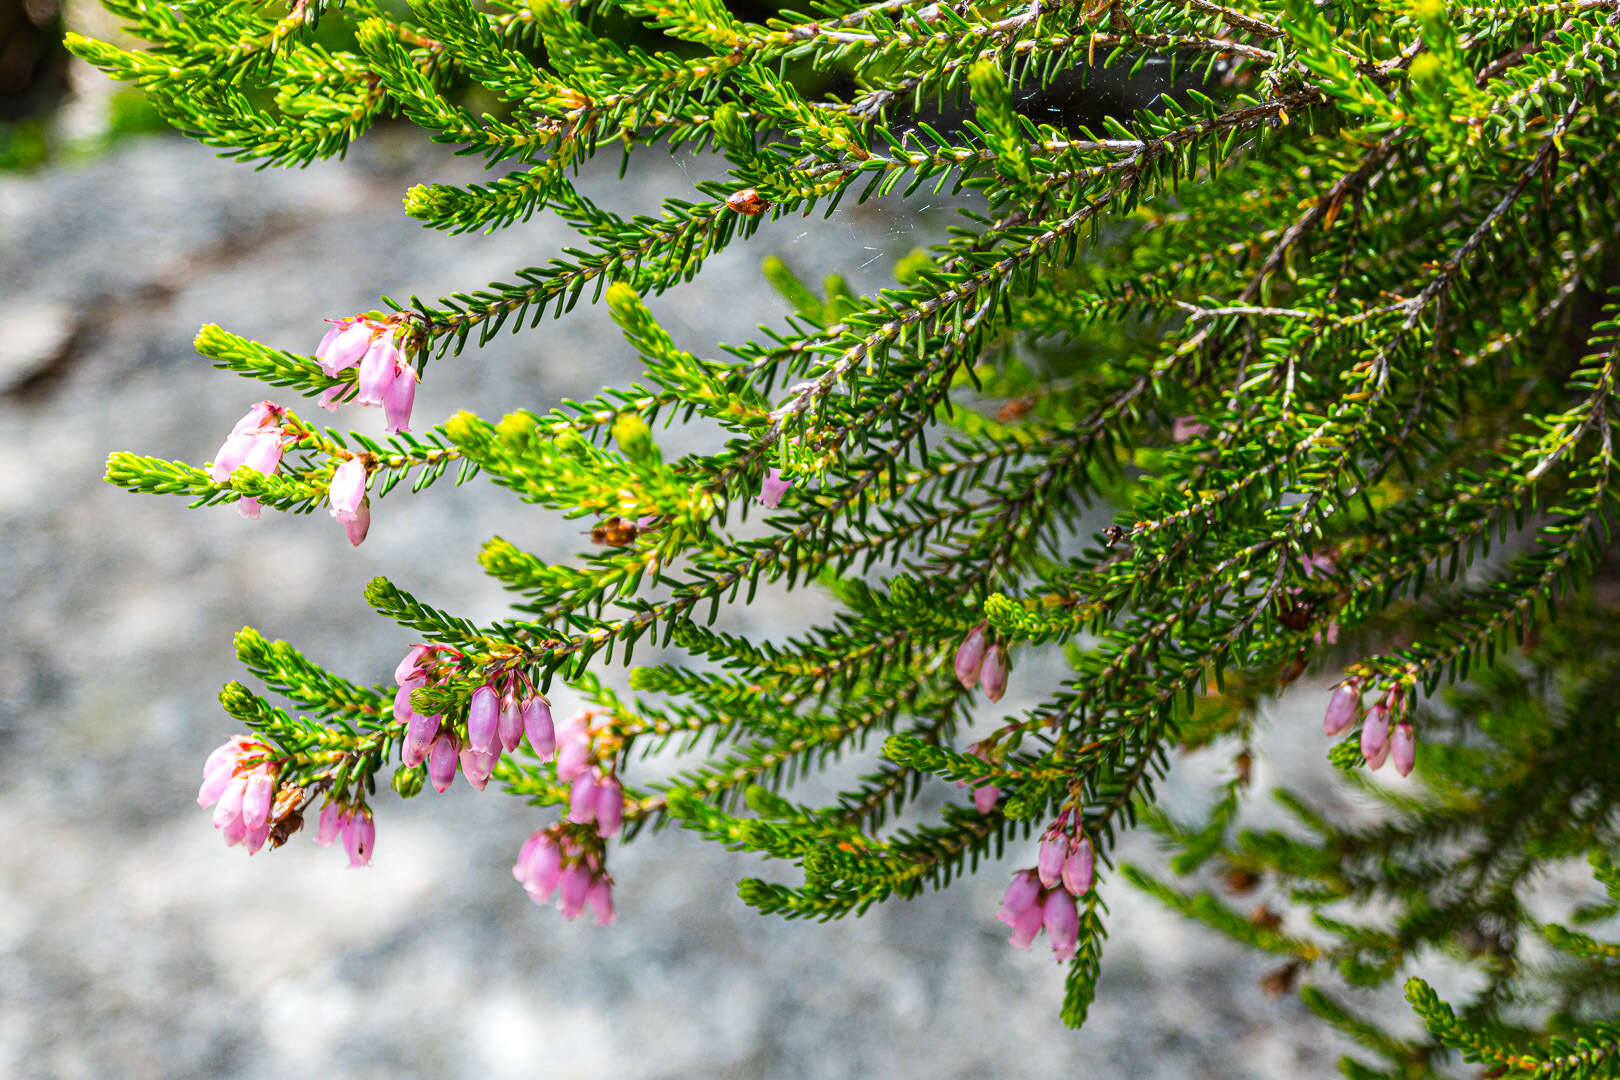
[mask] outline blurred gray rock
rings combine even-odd
[[[204,321],[289,348],[312,348],[326,317],[372,307],[378,294],[433,296],[478,286],[544,260],[572,238],[553,220],[537,220],[490,237],[435,234],[404,217],[397,200],[417,180],[472,180],[471,164],[383,130],[346,162],[258,173],[176,139],[138,141],[93,164],[0,180],[0,277],[7,369],[25,382],[73,339],[67,360],[32,391],[0,401],[0,873],[0,1077],[795,1077],[1292,1077],[1323,1074],[1340,1050],[1294,1000],[1269,1001],[1257,985],[1269,966],[1110,882],[1110,947],[1092,1023],[1078,1036],[1057,1023],[1063,975],[1047,954],[1012,951],[992,915],[1009,870],[1034,860],[1026,850],[947,891],[827,927],[759,918],[734,898],[738,876],[780,873],[670,831],[614,853],[622,918],[610,931],[570,923],[528,902],[508,873],[516,848],[542,816],[491,791],[379,800],[378,857],[366,873],[304,838],[253,859],[221,845],[193,798],[203,756],[231,730],[213,694],[238,675],[230,635],[247,622],[369,682],[390,672],[409,639],[367,612],[359,587],[381,571],[427,599],[480,619],[501,613],[505,598],[473,562],[480,543],[493,532],[557,558],[579,547],[579,524],[523,506],[482,482],[381,502],[367,544],[353,551],[325,515],[241,521],[228,509],[188,512],[179,500],[129,496],[101,482],[102,460],[115,449],[203,461],[262,388],[212,370],[188,344]],[[653,305],[685,346],[704,353],[784,313],[756,272],[763,255],[779,254],[812,279],[839,268],[862,290],[884,284],[890,257],[936,238],[949,220],[940,206],[915,215],[879,205],[842,212],[833,223],[780,221]],[[416,406],[425,423],[466,407],[487,414],[550,405],[638,374],[604,311],[584,306],[565,319],[434,365]],[[704,163],[647,157],[617,186],[607,161],[588,184],[615,208],[655,211],[661,197],[685,193]],[[737,617],[751,633],[784,635],[793,614],[763,598]],[[1015,693],[1060,673],[1030,658]],[[1319,760],[1316,742],[1298,738],[1279,760]],[[350,410],[340,420],[376,432],[380,418]],[[1133,837],[1130,856],[1153,860],[1148,844]]]
[[[0,394],[14,393],[45,377],[59,364],[65,361],[73,333],[74,322],[72,310],[65,304],[18,302],[0,304],[0,326],[5,328],[0,337]]]

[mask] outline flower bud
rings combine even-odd
[[[236,776],[228,785],[215,806],[212,818],[215,829],[222,829],[232,822],[239,822],[242,817],[242,804],[248,780],[243,776]]]
[[[616,912],[613,904],[611,884],[606,876],[599,876],[592,882],[587,894],[587,902],[594,912],[596,925],[605,927],[611,925],[616,919]]]
[[[425,715],[412,713],[406,729],[402,751],[402,760],[406,765],[415,766],[426,760],[430,748],[439,732],[441,724],[439,714]]]
[[[384,393],[382,402],[385,412],[387,433],[409,432],[409,426],[418,380],[415,370],[409,364],[401,363],[392,382]]]
[[[275,782],[274,775],[261,767],[250,775],[244,791],[242,807],[242,817],[250,832],[259,829],[267,823]]]
[[[209,753],[203,765],[202,774],[205,778],[216,770],[221,764],[229,763],[234,767],[246,748],[252,745],[251,740],[241,735],[233,735],[225,742]]]
[[[793,481],[781,479],[781,470],[773,467],[762,481],[761,491],[757,500],[768,509],[777,509],[782,496],[791,488]]]
[[[421,758],[414,762],[404,761],[401,766],[394,771],[390,781],[390,787],[402,798],[412,798],[419,794],[424,782],[424,770],[420,768]]]
[[[393,704],[393,714],[396,719],[409,722],[418,715],[412,706],[410,696],[412,691],[425,684],[425,676],[418,675],[401,683],[396,693]]]
[[[1382,701],[1368,711],[1363,723],[1360,740],[1360,748],[1370,767],[1375,770],[1382,765],[1388,752],[1389,718],[1389,710]]]
[[[371,511],[368,498],[362,500],[357,510],[342,521],[346,538],[352,547],[358,547],[365,539],[369,531],[369,526],[371,522]]]
[[[320,846],[330,846],[338,837],[345,823],[345,815],[341,806],[335,802],[325,804],[320,813],[315,843]]]
[[[1061,876],[1063,886],[1072,896],[1079,897],[1090,891],[1094,882],[1094,850],[1088,838],[1082,836],[1070,851],[1064,863]]]
[[[1037,900],[1015,918],[1011,924],[1013,932],[1008,941],[1018,948],[1027,950],[1042,928],[1044,921],[1044,904]]]
[[[549,760],[556,753],[555,731],[550,709],[545,699],[537,694],[523,701],[522,712],[524,732],[536,756],[543,761]]]
[[[468,742],[471,748],[481,753],[487,752],[497,738],[499,719],[499,701],[495,690],[489,684],[477,688],[472,694],[467,723]]]
[[[558,749],[556,770],[559,781],[567,782],[582,774],[588,767],[588,758],[590,747],[588,736],[580,729],[573,737],[567,739]]]
[[[282,434],[278,428],[255,436],[243,458],[242,464],[268,476],[275,472],[283,455]]]
[[[374,327],[362,320],[356,320],[346,327],[334,326],[323,338],[315,354],[325,375],[334,376],[359,362],[368,349],[375,331]]]
[[[599,835],[605,838],[611,838],[620,831],[624,806],[624,795],[622,787],[615,778],[609,777],[602,781],[598,789],[595,809]]]
[[[1404,777],[1409,775],[1415,764],[1415,733],[1411,724],[1403,721],[1394,728],[1391,738],[1390,749],[1391,760],[1398,773]]]
[[[217,483],[223,483],[228,480],[232,471],[244,462],[247,452],[254,442],[255,435],[251,434],[242,435],[232,434],[226,438],[214,456],[208,470],[210,478]]]
[[[358,392],[355,400],[362,405],[381,406],[397,375],[401,353],[386,334],[372,344],[361,361],[357,377]]]
[[[546,838],[547,834],[545,830],[537,830],[528,837],[521,847],[512,869],[514,879],[520,882],[524,881],[524,864]]]
[[[434,650],[429,645],[419,644],[412,647],[396,668],[395,676],[397,684],[403,685],[415,675],[421,675],[424,681],[416,685],[425,685],[426,677],[425,668],[430,661]]]
[[[1048,893],[1043,908],[1043,924],[1054,952],[1060,961],[1067,961],[1073,958],[1078,938],[1079,922],[1075,898],[1069,893],[1060,889],[1055,889]]]
[[[590,770],[585,770],[573,778],[570,796],[568,819],[576,823],[583,824],[595,820],[598,789],[597,783]]]
[[[1210,429],[1208,425],[1200,421],[1195,416],[1180,416],[1173,421],[1171,432],[1171,438],[1174,443],[1181,443],[1193,438],[1197,438],[1207,434]]]
[[[562,871],[558,882],[559,898],[564,918],[575,919],[582,911],[592,883],[592,875],[589,869],[581,863],[575,863]]]
[[[286,409],[270,401],[261,401],[254,404],[246,414],[236,422],[232,430],[232,435],[255,434],[278,428]]]
[[[1037,873],[1042,885],[1050,889],[1059,882],[1068,849],[1068,837],[1055,829],[1048,831],[1040,844],[1037,862]]]
[[[462,773],[476,790],[484,791],[500,755],[498,743],[488,751],[477,751],[470,745],[462,747],[458,755]]]
[[[375,836],[374,822],[370,813],[363,809],[357,811],[350,816],[343,829],[343,837],[345,848],[350,860],[349,864],[350,868],[359,868],[369,865],[373,852]]]
[[[236,765],[235,758],[230,758],[215,766],[213,770],[206,774],[198,793],[198,806],[207,807],[218,801],[234,778]]]
[[[1360,706],[1361,691],[1358,684],[1352,680],[1338,687],[1331,698],[1324,717],[1324,733],[1331,737],[1343,735],[1353,724]]]
[[[988,642],[985,631],[985,627],[982,623],[970,630],[959,646],[954,658],[954,674],[964,689],[972,689],[979,681],[981,667],[983,663]]]
[[[335,469],[328,488],[328,495],[331,515],[341,521],[356,511],[365,495],[367,472],[364,462],[359,457],[352,457],[345,460]]]
[[[527,843],[513,869],[514,876],[524,886],[530,897],[536,903],[546,903],[556,891],[562,870],[560,851],[544,829],[531,836],[532,847]]]
[[[1015,874],[1006,891],[996,918],[1011,927],[1015,925],[1019,917],[1032,906],[1037,906],[1041,889],[1037,876],[1029,871],[1020,871]]]
[[[994,785],[986,785],[974,789],[973,800],[975,808],[980,814],[987,814],[993,811],[1002,794],[1001,789]]]
[[[243,842],[247,832],[246,828],[239,815],[232,819],[221,828],[221,835],[227,846],[234,846]]]
[[[524,729],[522,710],[515,694],[509,692],[502,700],[497,735],[501,748],[508,752],[515,750],[521,745]]]
[[[1008,671],[1006,650],[998,643],[989,649],[981,669],[981,684],[988,699],[993,702],[1001,700],[1007,687]]]
[[[428,752],[428,773],[430,782],[437,792],[442,793],[452,785],[457,769],[458,748],[453,734],[449,732],[441,732],[433,741]]]

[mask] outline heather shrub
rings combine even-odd
[[[464,780],[514,795],[514,876],[536,902],[613,922],[613,850],[674,823],[752,857],[786,861],[795,883],[740,882],[740,899],[767,915],[835,919],[946,884],[1009,852],[1017,865],[998,918],[1068,966],[1062,1019],[1079,1026],[1095,994],[1108,899],[1149,895],[1280,961],[1270,980],[1360,1044],[1346,1075],[1424,1077],[1477,1061],[1494,1076],[1612,1076],[1617,949],[1594,924],[1620,912],[1615,864],[1620,636],[1611,541],[1617,306],[1614,297],[1617,4],[1610,0],[1488,4],[1414,0],[827,2],[747,22],[714,0],[531,0],[165,5],[108,0],[150,48],[139,52],[72,37],[75,52],[143,89],[171,123],[231,158],[286,167],[340,154],[375,122],[397,117],[492,168],[485,184],[413,186],[403,208],[427,227],[474,234],[557,213],[581,241],[501,282],[344,313],[288,350],[205,325],[194,347],[222,369],[278,387],[195,465],[115,453],[107,477],[132,491],[178,495],[209,512],[329,514],[350,544],[390,525],[390,503],[442,480],[489,482],[590,530],[577,558],[556,564],[494,536],[480,562],[514,594],[511,617],[480,625],[425,582],[372,581],[364,601],[402,629],[399,670],[341,674],[248,628],[236,651],[265,693],[231,682],[220,701],[242,731],[207,758],[200,798],[227,842],[259,852],[310,830],[364,866],[386,824],[385,786],[404,798]],[[962,214],[949,239],[896,265],[894,287],[858,296],[838,279],[816,289],[772,259],[762,273],[795,310],[738,346],[676,341],[643,302],[698,275],[711,254],[879,198],[898,208],[950,196]],[[415,416],[414,394],[501,333],[538,333],[581,303],[606,303],[645,375],[587,401],[515,402],[503,418]],[[1260,709],[1308,672],[1328,676],[1324,752],[1382,813],[1374,825],[1342,821],[1279,779],[1294,829],[1248,827]],[[601,151],[633,170],[648,154],[721,154],[726,174],[632,217],[605,210],[575,186],[577,167]],[[1025,103],[1052,83],[1152,65],[1179,88],[1144,109],[1082,125]],[[722,607],[749,604],[760,588],[819,591],[837,614],[791,640],[752,640],[712,628]],[[1476,990],[1452,1006],[1414,977],[1406,991],[1422,1027],[1374,1010],[1363,994],[1435,954],[1473,965]],[[1230,762],[1201,820],[1174,819],[1155,804],[1155,784],[1190,749]],[[1549,918],[1542,883],[1586,858],[1609,899]],[[1113,862],[1115,839],[1135,824],[1159,833],[1181,882]],[[846,757],[867,763],[859,783],[817,805],[795,800],[795,780]],[[659,446],[671,424],[713,433],[708,447],[675,458]],[[671,780],[637,776],[645,755],[688,754]],[[385,441],[341,426],[368,405],[385,412]],[[1044,650],[1072,671],[1046,686],[1021,662]],[[565,682],[591,705],[553,718],[547,693]],[[928,786],[947,785],[943,811],[922,808]]]

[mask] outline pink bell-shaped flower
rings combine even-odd
[[[325,374],[331,377],[357,364],[366,353],[377,329],[361,319],[336,324],[326,333],[316,351],[316,358]]]
[[[521,744],[524,732],[524,727],[521,707],[515,694],[509,693],[502,698],[498,729],[498,741],[503,750],[509,752],[517,749]]]
[[[1037,875],[1030,871],[1019,871],[1014,876],[1007,888],[996,916],[998,920],[1009,926],[1015,926],[1019,918],[1032,907],[1038,905],[1041,889]]]
[[[1039,847],[1037,862],[1037,873],[1042,885],[1049,888],[1058,884],[1068,852],[1069,841],[1067,836],[1054,828],[1045,835]]]
[[[256,830],[267,824],[275,783],[274,776],[261,768],[250,774],[244,791],[242,807],[242,818],[250,831]]]
[[[407,363],[400,363],[393,379],[384,393],[382,402],[385,413],[387,433],[408,432],[418,381],[416,370]]]
[[[476,790],[484,791],[495,766],[499,762],[500,752],[498,744],[487,751],[477,751],[469,745],[461,748],[459,755],[461,772]]]
[[[432,745],[439,734],[441,725],[439,715],[421,715],[413,712],[407,725],[402,750],[402,760],[406,765],[414,767],[426,759]]]
[[[556,770],[559,781],[569,782],[584,772],[588,767],[588,759],[590,748],[589,739],[583,728],[571,729],[573,735],[565,740],[559,739],[560,744],[557,754]]]
[[[605,927],[611,925],[616,919],[616,912],[613,904],[611,884],[606,876],[599,876],[593,880],[587,893],[586,901],[594,912],[596,925]]]
[[[375,837],[375,827],[370,811],[359,810],[349,816],[342,832],[345,849],[350,859],[349,868],[358,868],[369,865],[373,853]]]
[[[1353,725],[1360,706],[1361,691],[1357,682],[1351,680],[1338,687],[1331,698],[1324,717],[1324,733],[1331,737],[1343,735]]]
[[[985,630],[985,625],[981,623],[971,629],[959,646],[954,659],[954,674],[964,689],[971,689],[978,684],[988,642]]]
[[[1008,679],[1008,667],[1006,651],[1000,644],[991,646],[985,657],[981,670],[980,679],[981,685],[988,699],[993,702],[1000,700],[1005,693]]]
[[[1059,960],[1065,962],[1073,958],[1078,938],[1079,922],[1075,898],[1065,890],[1055,889],[1047,894],[1043,907],[1043,924],[1054,952]]]
[[[415,675],[420,674],[425,678],[426,673],[425,668],[430,661],[434,651],[432,647],[424,644],[418,644],[410,649],[398,666],[395,673],[396,683],[402,685]]]
[[[1090,891],[1094,881],[1094,851],[1088,838],[1082,836],[1071,849],[1064,863],[1061,878],[1064,887],[1072,896],[1079,897]]]
[[[1404,778],[1410,774],[1415,764],[1415,732],[1411,724],[1404,721],[1396,725],[1391,735],[1389,752],[1392,763],[1399,774]]]
[[[520,852],[519,858],[513,869],[514,876],[524,887],[534,902],[543,903],[549,901],[557,889],[562,870],[560,849],[556,845],[550,833],[544,829],[533,834]]]
[[[583,863],[576,863],[562,870],[559,881],[559,901],[565,918],[574,919],[582,912],[591,887],[593,875]]]
[[[761,490],[758,501],[768,509],[777,509],[782,496],[793,486],[793,480],[783,480],[780,469],[772,467],[762,482]]]
[[[1387,756],[1389,748],[1389,709],[1382,701],[1369,710],[1363,722],[1360,739],[1360,748],[1370,767],[1375,770],[1381,766]]]
[[[614,777],[606,777],[598,787],[595,810],[599,836],[610,839],[620,831],[624,807],[624,793],[622,787]]]
[[[1002,794],[1001,789],[994,785],[985,785],[975,789],[973,795],[974,808],[981,814],[988,814],[994,809]]]
[[[498,696],[494,688],[486,684],[475,689],[470,700],[467,728],[469,745],[478,752],[487,752],[498,737],[500,706]]]
[[[526,699],[522,706],[523,728],[533,751],[542,761],[549,760],[556,752],[555,729],[549,705],[544,698],[536,694]]]
[[[364,462],[359,457],[351,457],[341,463],[334,471],[328,490],[331,517],[345,522],[356,514],[365,496],[367,472]]]
[[[450,787],[456,774],[459,753],[455,738],[451,732],[446,731],[440,733],[432,742],[427,755],[429,781],[437,792],[442,793]]]
[[[1028,950],[1044,924],[1044,904],[1037,901],[1020,913],[1011,924],[1013,932],[1008,941],[1018,948]]]
[[[361,361],[357,377],[357,394],[355,400],[362,405],[381,406],[398,375],[401,358],[401,354],[389,335],[385,334],[374,341]]]
[[[325,804],[320,813],[315,843],[320,846],[331,846],[339,837],[345,823],[345,815],[341,806],[335,802]]]
[[[597,781],[590,771],[586,770],[577,775],[572,782],[568,815],[569,820],[579,824],[584,824],[594,821],[596,816],[596,805],[599,788]]]

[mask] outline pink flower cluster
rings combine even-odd
[[[279,767],[267,745],[242,735],[234,735],[210,753],[204,764],[204,778],[198,794],[198,806],[214,806],[213,825],[221,831],[228,846],[244,844],[250,854],[257,853],[271,834],[270,816]]]
[[[273,474],[279,466],[284,451],[283,440],[285,436],[281,422],[286,409],[270,401],[263,401],[256,404],[238,421],[217,452],[208,470],[209,477],[217,483],[225,483],[235,469],[244,465],[266,475]],[[262,511],[258,500],[244,496],[238,503],[238,514],[244,518],[257,519]]]
[[[407,722],[401,760],[410,767],[427,761],[428,780],[440,794],[451,786],[458,769],[477,790],[483,790],[503,752],[516,749],[527,735],[533,751],[542,761],[551,759],[557,743],[549,705],[517,672],[498,675],[472,693],[464,738],[438,714],[421,715],[412,708],[410,694],[418,688],[442,683],[458,673],[459,652],[449,647],[420,644],[411,649],[396,669],[397,692],[394,705],[394,716]]]
[[[556,773],[559,781],[571,783],[569,806],[565,819],[581,825],[594,823],[599,837],[610,838],[617,834],[621,826],[624,807],[624,792],[610,766],[592,765],[593,747],[587,712],[568,719],[556,729],[557,753]]]
[[[1011,944],[1026,951],[1044,928],[1057,959],[1068,962],[1074,956],[1078,940],[1079,926],[1077,899],[1091,890],[1094,880],[1094,853],[1088,838],[1070,834],[1066,829],[1068,814],[1065,810],[1043,835],[1036,868],[1017,872],[1005,893],[997,918],[1012,929]]]
[[[357,316],[345,319],[327,320],[333,324],[317,347],[316,359],[328,377],[358,365],[354,400],[361,404],[383,406],[389,433],[408,432],[418,375],[397,343],[401,332],[392,319]],[[246,465],[262,473],[273,474],[281,461],[286,433],[281,422],[286,409],[272,402],[259,402],[237,423],[209,465],[209,476],[217,483],[225,482],[236,467]],[[367,463],[359,456],[349,456],[335,469],[328,492],[332,516],[341,523],[351,544],[357,546],[364,540],[370,524],[370,506],[365,494],[368,476]],[[323,407],[333,411],[349,388],[344,382],[327,389],[319,401]],[[256,498],[240,498],[237,511],[245,518],[259,518],[261,507]]]
[[[1006,691],[1009,670],[1006,651],[1002,644],[990,644],[986,624],[981,623],[971,629],[956,651],[954,662],[954,673],[964,689],[970,689],[981,684],[990,702],[999,701]]]
[[[973,788],[973,800],[975,808],[980,814],[988,814],[994,809],[1002,794],[1001,790],[996,785],[984,785]],[[983,760],[989,761],[988,754],[981,744],[976,743],[968,749],[968,753]],[[968,787],[968,781],[957,781],[957,787]]]
[[[355,400],[358,404],[384,407],[388,433],[408,431],[418,378],[416,371],[397,344],[398,330],[388,320],[373,320],[365,315],[327,321],[333,324],[319,344],[315,356],[326,375],[334,377],[343,371],[358,365]],[[333,411],[348,389],[346,384],[338,384],[325,392],[320,401],[321,406]]]
[[[1370,768],[1376,772],[1388,759],[1403,778],[1409,775],[1415,764],[1415,732],[1411,723],[1404,718],[1406,701],[1398,685],[1387,692],[1364,714],[1360,736],[1361,751]],[[1340,685],[1331,697],[1324,719],[1324,733],[1336,738],[1349,731],[1362,711],[1362,681],[1353,677]],[[1392,717],[1397,721],[1391,730]]]
[[[322,846],[330,846],[341,836],[352,869],[370,865],[375,839],[375,827],[370,810],[363,807],[346,808],[335,802],[330,802],[321,810],[315,842]]]
[[[524,844],[513,867],[514,878],[523,886],[533,902],[541,905],[551,902],[554,896],[565,918],[576,919],[588,906],[593,910],[596,923],[601,926],[611,925],[616,917],[612,896],[612,880],[603,867],[600,853],[583,845],[572,836],[568,825],[560,824],[534,832]]]

